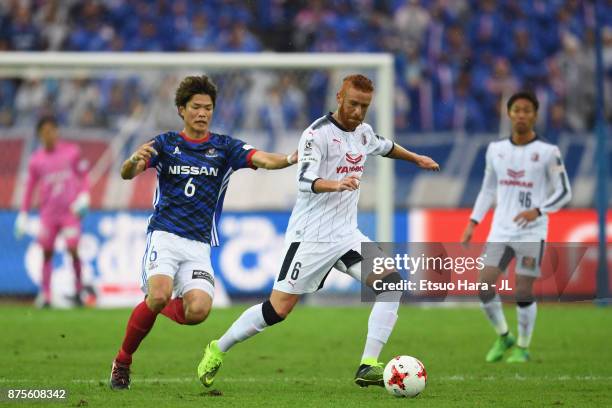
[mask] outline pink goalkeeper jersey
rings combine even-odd
[[[58,142],[53,151],[48,151],[43,148],[36,149],[31,158],[28,167],[28,176],[24,199],[21,207],[21,211],[28,211],[31,206],[34,189],[38,184],[41,218],[52,218],[61,217],[70,211],[70,207],[79,193],[88,189],[88,183],[86,171],[86,163],[81,160],[80,150],[77,145],[66,142]]]

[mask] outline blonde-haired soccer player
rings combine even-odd
[[[345,78],[337,96],[337,110],[318,119],[303,132],[298,146],[297,201],[293,209],[286,234],[284,260],[269,299],[246,310],[219,340],[212,341],[206,348],[203,358],[198,367],[198,376],[205,386],[211,386],[225,353],[235,344],[253,336],[267,327],[283,321],[292,310],[302,294],[314,292],[321,288],[330,270],[336,268],[361,281],[362,243],[371,241],[359,231],[357,224],[357,207],[359,196],[359,183],[368,156],[376,155],[409,161],[424,169],[439,170],[438,164],[430,158],[413,153],[375,133],[370,125],[363,122],[375,91],[372,82],[363,75],[352,75]],[[355,380],[359,386],[382,385],[383,368],[377,359],[396,322],[399,299],[397,294],[377,291],[377,300],[372,309],[368,324],[368,332],[365,347]],[[383,280],[394,281],[400,280],[398,272],[388,271]]]

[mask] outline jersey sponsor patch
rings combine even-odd
[[[317,159],[308,155],[310,156],[304,156],[299,159],[299,163],[310,162],[317,162]]]
[[[212,167],[208,167],[202,166],[202,167],[182,165],[168,166],[169,174],[195,175],[218,176],[218,168]]]
[[[499,181],[500,186],[501,185],[510,186],[516,186],[528,188],[532,188],[533,186],[533,182],[530,182],[518,180],[511,180],[503,179]]]
[[[218,151],[213,147],[206,149],[205,154],[206,157],[211,158],[218,157]]]
[[[363,172],[364,170],[364,166],[362,165],[359,165],[355,166],[337,166],[336,170],[337,174],[343,174],[357,172]]]
[[[535,269],[536,265],[536,259],[533,257],[524,256],[521,261],[521,266],[526,269],[533,270]]]
[[[192,275],[192,279],[202,279],[208,281],[213,287],[214,285],[214,279],[211,274],[203,270],[193,270]]]

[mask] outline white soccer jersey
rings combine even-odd
[[[365,123],[358,126],[353,132],[345,131],[339,123],[329,114],[317,120],[303,132],[299,143],[298,152],[299,157],[297,173],[298,191],[297,200],[292,212],[286,234],[286,242],[336,242],[347,238],[357,231],[357,209],[360,190],[314,194],[312,187],[316,178],[338,181],[351,174],[361,176],[368,155],[388,155],[394,148],[393,142],[375,134],[371,126]]]
[[[510,138],[490,143],[486,153],[486,167],[483,183],[470,219],[480,222],[496,198],[497,203],[492,226],[488,240],[492,241],[536,239],[546,239],[548,224],[548,213],[556,211],[571,200],[571,190],[560,152],[557,146],[535,139],[526,145],[516,145]],[[524,227],[519,227],[513,220],[520,212],[538,207],[542,215]]]

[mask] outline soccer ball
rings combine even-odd
[[[397,397],[414,397],[420,394],[425,388],[427,380],[427,374],[424,365],[416,358],[409,356],[396,356],[386,366],[383,374],[384,384],[387,391],[391,394]]]

